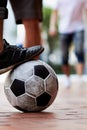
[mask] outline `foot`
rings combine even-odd
[[[43,51],[45,49],[41,46],[40,45],[28,48],[27,49],[18,47],[16,46],[10,45],[5,41],[7,40],[3,40],[4,44],[4,49],[2,53],[0,53],[0,74],[4,73],[8,71],[14,67],[16,65],[18,65],[22,63],[33,59],[37,56],[41,54]]]
[[[83,86],[84,81],[83,80],[83,76],[81,75],[77,75],[76,82],[77,85],[79,86]]]
[[[65,76],[65,80],[64,84],[65,88],[70,88],[71,84],[70,77],[69,76]]]

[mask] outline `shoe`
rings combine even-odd
[[[77,75],[76,82],[77,85],[79,86],[83,86],[84,81],[83,80],[83,76],[81,75]]]
[[[71,84],[70,77],[66,76],[65,75],[65,80],[64,84],[65,88],[70,88]]]
[[[2,53],[0,53],[0,74],[4,73],[8,71],[14,67],[16,65],[18,65],[22,63],[33,59],[37,56],[41,54],[43,52],[44,48],[41,46],[40,45],[28,48],[21,48],[16,46],[10,45],[8,45],[10,44],[5,41],[7,40],[3,40],[4,44],[4,49]]]

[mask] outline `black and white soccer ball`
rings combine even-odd
[[[40,60],[32,60],[34,61],[29,61],[22,64],[18,66],[8,73],[5,83],[4,88],[5,93],[8,100],[11,104],[15,108],[24,112],[36,112],[41,111],[45,109],[52,104],[57,95],[58,89],[58,80],[56,74],[52,68],[46,63]]]

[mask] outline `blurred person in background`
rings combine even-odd
[[[13,68],[14,66],[24,62],[32,59],[39,55],[43,50],[43,47],[39,45],[37,46],[34,45],[36,44],[32,44],[35,46],[30,48],[24,49],[26,48],[20,48],[16,46],[9,45],[9,43],[4,39],[3,41],[3,26],[4,18],[5,20],[8,16],[8,11],[6,7],[7,5],[7,0],[0,0],[0,74],[1,74]],[[21,7],[24,11],[24,8],[26,8],[28,2],[26,2],[26,0],[23,1],[26,3],[26,6],[23,6],[22,0],[18,5],[17,3],[17,8],[21,9],[19,8]],[[26,19],[23,23],[27,24],[27,20]],[[18,15],[19,20],[20,22],[20,15]],[[13,0],[14,4],[16,4],[15,1],[16,0]],[[10,24],[9,22],[9,26],[10,28]],[[22,15],[23,10],[21,13]],[[32,16],[33,18],[33,13]],[[39,42],[38,44],[40,44]]]
[[[49,35],[53,37],[57,34],[57,30],[56,25],[58,24],[59,39],[60,47],[61,45],[62,57],[62,70],[66,77],[66,81],[64,85],[67,87],[70,87],[70,73],[69,56],[69,50],[71,43],[73,43],[75,48],[75,54],[77,58],[76,71],[78,75],[79,81],[81,81],[81,76],[83,75],[84,69],[85,58],[84,55],[84,28],[83,11],[85,9],[87,9],[87,0],[72,0],[74,1],[68,0],[55,0],[52,9],[53,9],[50,20],[49,31]]]

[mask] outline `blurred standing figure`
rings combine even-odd
[[[25,33],[25,38],[23,46],[26,47],[30,47],[36,45],[40,45],[41,43],[41,32],[40,27],[39,25],[42,20],[42,0],[20,0],[22,1],[18,0],[20,1],[14,0],[10,0],[15,17],[16,23],[17,24],[22,24],[24,25]]]
[[[61,46],[62,56],[62,69],[64,73],[66,76],[66,81],[65,85],[66,87],[70,87],[70,78],[69,80],[70,72],[70,68],[68,60],[69,58],[69,50],[71,43],[74,43],[75,48],[75,52],[78,62],[76,66],[76,71],[79,77],[80,75],[80,78],[83,73],[84,69],[84,64],[85,60],[84,55],[84,27],[83,14],[83,10],[86,9],[87,9],[87,0],[56,0],[56,1],[53,6],[53,10],[51,15],[49,31],[49,35],[52,36],[56,35],[57,30],[56,29],[56,24],[58,23],[59,40]],[[57,22],[58,19],[56,18],[59,18],[59,21],[60,22]],[[80,79],[81,81],[81,78]]]

